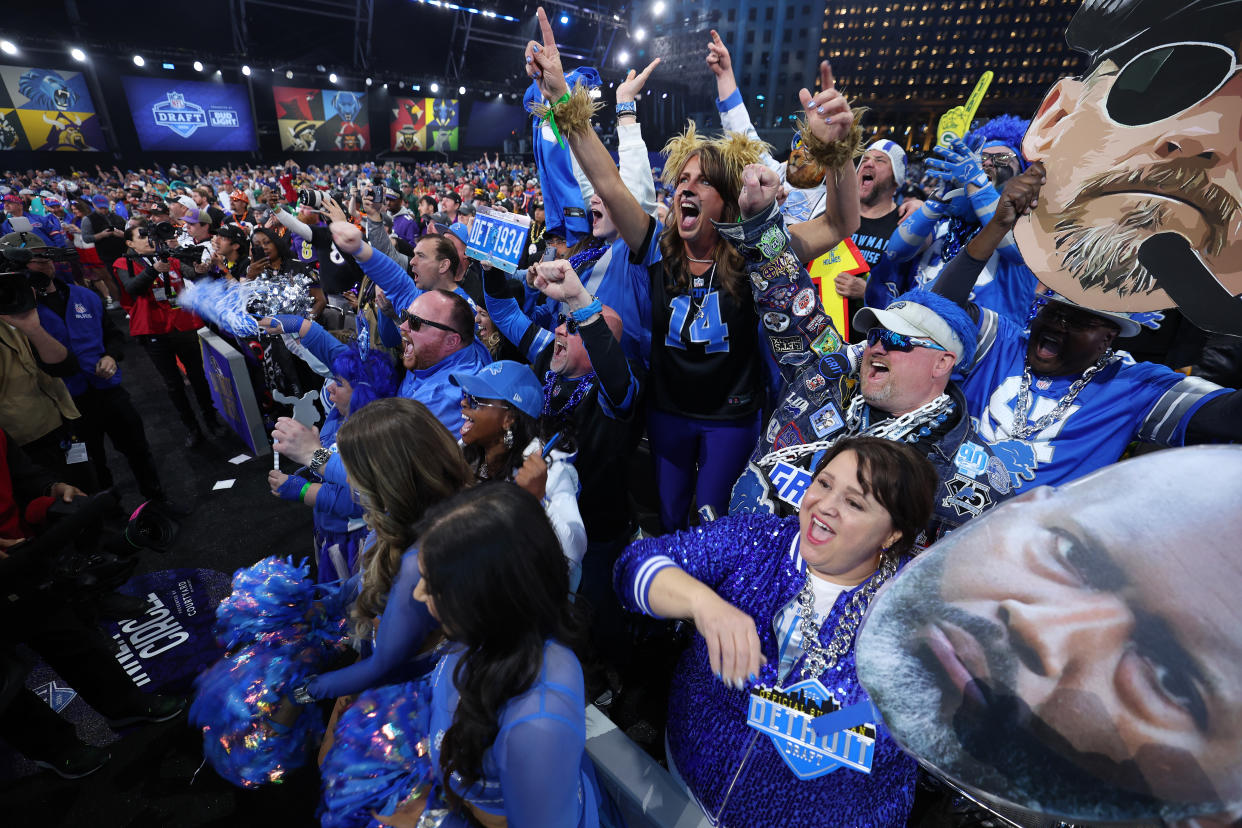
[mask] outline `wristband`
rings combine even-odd
[[[636,101],[628,101],[626,102],[617,102],[615,109],[618,117],[625,114],[636,116]]]
[[[295,702],[300,705],[306,705],[314,703],[315,699],[309,692],[309,684],[318,677],[316,676],[311,676],[302,684],[292,690],[292,697]]]
[[[312,484],[307,481],[302,488],[299,495],[299,501],[305,504],[305,498]]]
[[[592,317],[603,312],[603,303],[596,297],[594,297],[591,303],[580,309],[569,313],[569,317],[573,319],[579,325],[583,324]]]

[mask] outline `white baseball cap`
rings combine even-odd
[[[960,364],[965,355],[963,342],[948,323],[932,309],[913,301],[897,300],[883,310],[866,307],[859,310],[853,318],[853,325],[857,330],[866,331],[874,327],[882,327],[899,334],[916,337],[928,338],[956,356],[955,364]]]
[[[883,153],[889,158],[892,168],[895,181],[899,188],[905,181],[906,173],[906,153],[900,146],[891,140],[883,139],[874,142],[867,147],[867,151],[875,150]]]

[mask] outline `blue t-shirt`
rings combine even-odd
[[[979,350],[962,386],[979,438],[991,445],[1009,469],[1014,486],[1055,485],[1071,481],[1119,460],[1128,444],[1136,439],[1168,446],[1184,445],[1188,420],[1206,400],[1226,392],[1221,387],[1200,378],[1190,377],[1155,363],[1137,363],[1123,351],[1085,385],[1061,417],[1023,441],[1010,438],[1027,353],[1028,335],[1015,323],[989,310],[981,311]],[[1030,424],[1052,411],[1079,375],[1052,377],[1032,376],[1027,415]]]

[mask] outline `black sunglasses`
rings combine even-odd
[[[1159,45],[1142,51],[1124,61],[1108,94],[1104,105],[1111,120],[1122,126],[1141,126],[1167,119],[1199,104],[1214,94],[1239,72],[1240,66],[1233,51],[1220,44],[1204,42],[1181,42]]]
[[[1049,324],[1062,323],[1067,329],[1076,330],[1087,330],[1094,327],[1107,326],[1117,327],[1117,323],[1086,311],[1081,311],[1056,302],[1048,302],[1039,314],[1041,321]]]
[[[565,324],[568,334],[573,335],[578,333],[579,323],[573,317],[563,313],[557,315],[557,328]]]
[[[462,336],[460,332],[453,328],[444,324],[425,319],[404,309],[399,316],[399,324],[408,324],[411,331],[417,332],[424,325]]]

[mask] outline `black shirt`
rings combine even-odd
[[[676,291],[662,259],[649,267],[652,320],[650,393],[652,405],[659,410],[688,417],[717,420],[738,419],[752,414],[760,408],[763,398],[757,316],[748,285],[740,299],[731,295],[722,284],[715,268],[693,279],[688,293]],[[630,255],[635,265],[643,262],[651,245],[659,243],[655,236],[656,221],[651,219],[644,243]]]

